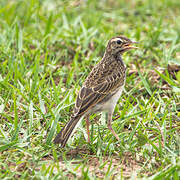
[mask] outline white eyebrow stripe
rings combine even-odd
[[[114,38],[116,39],[112,39],[111,42],[113,42],[119,40],[122,42],[124,41],[120,38]]]

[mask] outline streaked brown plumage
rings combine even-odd
[[[136,42],[133,42],[125,37],[121,36],[117,36],[109,40],[106,50],[102,59],[92,70],[87,78],[84,83],[77,97],[74,110],[74,114],[70,120],[58,134],[54,140],[54,143],[61,143],[61,146],[64,147],[71,134],[81,117],[86,115],[88,117],[92,113],[100,112],[105,111],[108,113],[108,127],[116,138],[118,141],[119,139],[117,135],[112,128],[111,124],[112,116],[115,106],[123,90],[126,77],[126,68],[122,60],[121,56],[126,50],[137,48],[130,45]],[[88,141],[90,141],[89,134],[89,122],[87,118],[87,121]]]

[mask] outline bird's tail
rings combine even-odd
[[[72,117],[68,123],[64,126],[55,138],[54,141],[55,144],[61,144],[61,147],[64,147],[65,146],[73,131],[80,119],[79,117]]]

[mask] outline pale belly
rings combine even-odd
[[[116,107],[117,102],[119,99],[121,95],[124,88],[124,86],[120,87],[119,89],[114,95],[107,99],[109,100],[105,101],[101,102],[103,103],[99,103],[86,114],[100,112],[104,111],[113,113],[114,111],[115,105]]]

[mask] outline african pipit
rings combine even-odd
[[[61,146],[64,147],[78,122],[82,117],[87,116],[86,121],[88,137],[88,142],[90,142],[89,129],[89,116],[91,113],[95,113],[104,111],[107,112],[107,121],[108,127],[117,140],[119,140],[118,136],[113,129],[111,123],[112,119],[112,115],[114,111],[115,106],[124,88],[125,81],[126,77],[126,67],[123,62],[122,58],[122,54],[128,50],[136,48],[131,45],[135,43],[129,39],[120,35],[109,40],[106,50],[102,59],[92,70],[89,75],[86,79],[77,97],[74,110],[74,113],[70,120],[62,129],[58,134],[54,140],[54,143],[61,143]]]

